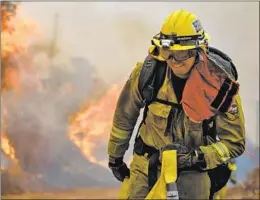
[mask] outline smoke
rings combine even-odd
[[[93,67],[84,58],[71,58],[68,64],[73,67],[73,71],[66,70],[61,66],[46,66],[50,69],[49,76],[41,80],[42,85],[41,89],[36,90],[31,88],[32,79],[22,79],[26,82],[22,82],[21,94],[18,98],[16,93],[10,92],[3,94],[3,106],[7,111],[5,118],[6,123],[5,128],[7,134],[16,151],[16,156],[22,169],[26,172],[44,179],[44,181],[54,186],[65,187],[72,187],[90,185],[98,185],[103,184],[95,181],[82,171],[92,165],[83,157],[81,151],[68,139],[68,127],[69,123],[68,119],[69,115],[76,113],[80,108],[80,106],[88,100],[91,94],[93,96],[94,90],[102,89],[102,81],[94,77],[95,73]],[[73,169],[74,173],[82,173],[81,178],[75,174],[71,177],[70,173],[64,173],[63,168]],[[77,168],[73,167],[75,161],[79,167]],[[101,168],[99,173],[104,173]],[[63,180],[67,178],[67,182]]]
[[[34,51],[42,42],[34,38],[36,43],[32,43],[26,51],[18,53],[14,52],[2,61],[5,66],[12,67],[19,81],[15,80],[19,86],[19,92],[10,89],[5,91],[2,95],[2,105],[5,110],[4,119],[5,131],[12,145],[15,149],[16,155],[19,161],[19,167],[21,168],[22,178],[14,176],[21,185],[23,190],[77,187],[91,186],[112,185],[116,183],[111,182],[112,176],[107,170],[99,166],[95,166],[87,160],[84,157],[80,151],[69,139],[68,134],[69,116],[74,114],[79,111],[81,106],[91,98],[92,100],[106,88],[105,84],[98,76],[93,65],[85,58],[78,56],[67,56],[61,53],[52,61],[49,56],[49,47],[42,48],[41,51]],[[37,179],[40,184],[35,185],[32,179]],[[102,175],[101,180],[95,177]],[[30,181],[25,184],[26,179]],[[7,163],[7,158],[3,160]],[[9,165],[4,167],[9,169]]]

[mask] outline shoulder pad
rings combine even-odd
[[[214,63],[226,71],[233,79],[237,80],[238,78],[238,74],[236,68],[231,59],[228,55],[217,49],[212,47],[209,47],[207,54],[208,59],[212,62]]]
[[[150,102],[153,100],[162,84],[165,76],[166,70],[166,66],[167,68],[166,62],[160,61],[154,58],[150,55],[148,55],[145,60],[141,69],[139,78],[138,87],[139,90],[143,97],[146,102]]]
[[[157,64],[157,60],[150,56],[147,56],[145,60],[141,69],[139,82],[138,86],[141,93],[142,93],[143,88],[145,87],[146,83],[148,83],[151,78],[152,78],[153,74],[153,73],[155,70],[155,68]]]

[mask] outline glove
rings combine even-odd
[[[204,171],[206,168],[206,163],[204,158],[204,154],[202,152],[199,148],[194,150],[190,150],[184,145],[180,143],[171,143],[173,144],[166,145],[162,150],[162,151],[169,150],[176,150],[177,152],[177,166],[179,169],[195,167],[197,169],[201,171]]]
[[[123,182],[123,181],[125,177],[130,177],[130,171],[126,164],[123,162],[123,158],[115,158],[110,156],[109,159],[109,163],[108,165],[116,179],[122,182]]]

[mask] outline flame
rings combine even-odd
[[[26,78],[26,74],[34,73],[32,65],[32,53],[29,48],[35,41],[35,40],[39,35],[39,27],[35,23],[28,19],[24,17],[20,8],[21,7],[16,7],[16,14],[12,15],[3,8],[6,6],[1,6],[1,12],[3,23],[2,22],[1,41],[1,48],[2,72],[2,91],[10,89],[17,92],[21,91],[21,77]]]
[[[21,11],[20,7],[14,5],[14,2],[1,2],[1,15],[2,19],[1,30],[1,55],[2,71],[1,75],[2,81],[2,92],[3,94],[10,89],[18,94],[21,92],[21,85],[22,81],[32,77],[31,74],[35,75],[35,71],[33,71],[32,58],[32,52],[30,52],[30,46],[39,35],[38,26],[30,20],[24,17]],[[1,101],[1,110],[3,110],[1,117],[2,126],[1,135],[1,149],[11,160],[18,164],[18,160],[15,155],[15,150],[10,141],[5,130],[4,123],[5,114],[9,111],[7,111],[4,106],[4,98],[2,94]],[[38,86],[39,82],[35,81],[35,86]],[[9,10],[11,5],[13,9]],[[1,170],[3,167],[1,164]]]
[[[39,33],[38,30],[39,27],[32,21],[22,16],[22,12],[18,6],[16,13],[16,15],[11,17],[12,18],[7,18],[3,17],[3,21],[5,18],[6,20],[7,21],[3,22],[6,26],[2,27],[1,38],[2,42],[1,43],[1,54],[3,60],[11,55],[24,53],[28,53],[29,46],[33,41],[31,36],[36,33]],[[5,15],[6,12],[2,11],[2,15]]]
[[[1,111],[2,112],[1,115],[1,122],[2,126],[1,133],[1,148],[2,150],[5,154],[7,156],[16,164],[18,163],[18,161],[15,154],[15,150],[7,136],[5,130],[4,116],[6,115],[6,109],[3,108]],[[3,104],[3,99],[1,96],[1,104]],[[3,168],[2,164],[1,167],[2,168]]]
[[[18,161],[15,155],[15,151],[8,138],[3,130],[2,129],[1,136],[1,147],[4,153],[16,163],[18,163]]]
[[[31,88],[39,90],[43,90],[40,75],[37,71],[36,67],[33,63],[34,56],[38,53],[35,49],[39,48],[37,44],[40,35],[39,28],[34,22],[24,17],[20,8],[17,7],[15,15],[9,15],[1,6],[1,12],[3,21],[1,35],[1,52],[3,68],[2,69],[2,91],[5,92],[9,90],[15,91],[17,94],[22,95],[22,87],[26,82],[30,82]],[[117,100],[123,84],[119,83],[111,86],[105,94],[100,99],[87,102],[87,106],[75,114],[71,119],[68,136],[82,152],[89,161],[95,163],[102,164],[102,160],[97,157],[97,152],[103,152],[104,148],[107,144]],[[7,136],[9,135],[4,128],[1,132],[2,144],[2,149],[11,159],[16,160],[15,154],[15,150]],[[69,85],[65,85],[60,92],[73,92],[73,88]]]
[[[89,102],[87,106],[83,109],[77,113],[75,115],[72,119],[71,123],[69,127],[69,137],[81,150],[84,155],[90,162],[99,164],[103,165],[102,161],[97,159],[94,154],[105,149],[99,150],[102,145],[106,146],[108,140],[113,118],[114,113],[117,101],[122,88],[122,83],[119,84],[115,84],[111,86],[105,94],[98,100]]]

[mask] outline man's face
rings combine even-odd
[[[193,66],[195,62],[196,50],[185,50],[173,51],[161,49],[160,51],[161,55],[166,61],[168,65],[174,73],[177,76],[181,78],[187,78],[191,69]]]

